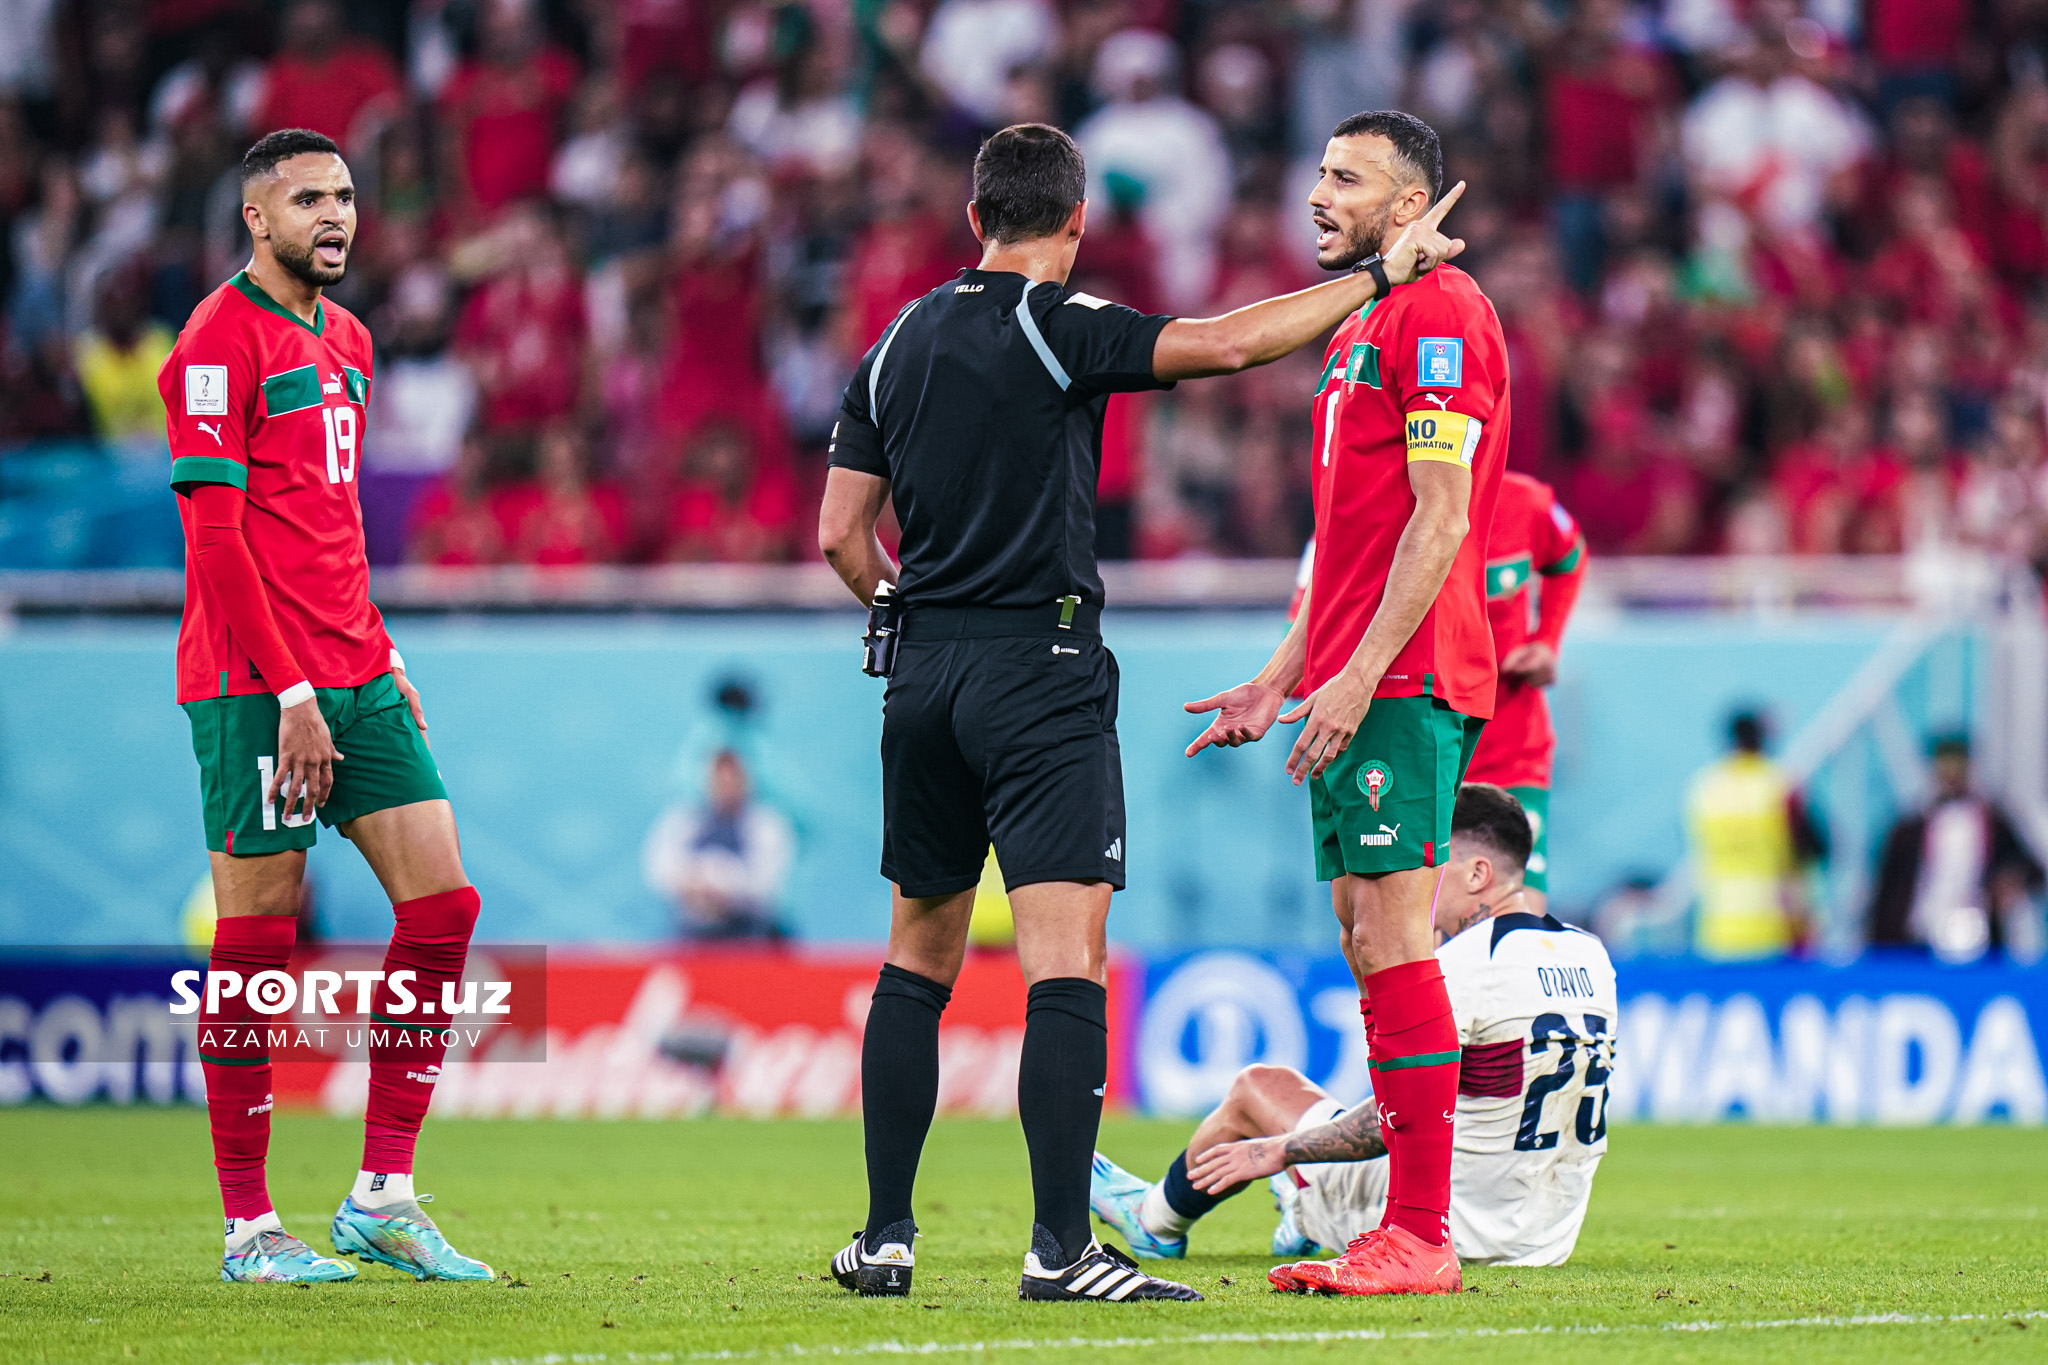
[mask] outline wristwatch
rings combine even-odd
[[[1351,273],[1369,273],[1375,281],[1378,298],[1385,298],[1390,294],[1391,286],[1384,267],[1382,255],[1375,252],[1358,261],[1351,269]]]

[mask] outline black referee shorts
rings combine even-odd
[[[1123,888],[1125,813],[1117,735],[1119,667],[1094,626],[1100,611],[1085,607],[1070,630],[1056,628],[1057,613],[929,608],[908,613],[886,694],[882,742],[884,831],[881,872],[911,898],[952,894],[977,885],[992,841],[1009,888],[1047,881],[1101,880]]]

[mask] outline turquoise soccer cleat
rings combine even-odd
[[[357,1270],[340,1260],[321,1256],[300,1240],[279,1229],[260,1231],[242,1250],[223,1256],[221,1279],[227,1282],[307,1284],[349,1281],[356,1277]]]
[[[1300,1191],[1287,1173],[1283,1172],[1268,1178],[1280,1216],[1272,1235],[1271,1249],[1274,1256],[1286,1258],[1301,1258],[1317,1255],[1321,1247],[1301,1231],[1296,1216],[1296,1204]]]
[[[1187,1248],[1187,1238],[1160,1239],[1144,1228],[1139,1217],[1139,1210],[1151,1185],[1121,1168],[1099,1152],[1094,1154],[1091,1167],[1090,1204],[1095,1215],[1124,1238],[1133,1256],[1143,1259],[1184,1259]]]
[[[419,1205],[431,1201],[432,1195],[422,1195],[418,1202],[406,1201],[375,1210],[365,1209],[346,1196],[332,1221],[331,1237],[338,1256],[356,1255],[361,1260],[381,1263],[413,1275],[417,1280],[493,1280],[496,1274],[487,1263],[457,1253]]]

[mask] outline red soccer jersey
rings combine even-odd
[[[315,326],[309,326],[269,298],[243,272],[212,293],[196,308],[159,375],[173,461],[173,487],[217,482],[246,489],[244,532],[283,640],[314,687],[355,687],[389,670],[390,643],[380,614],[368,598],[368,568],[355,481],[372,369],[371,337],[355,316],[323,299]],[[274,691],[297,680],[263,680],[229,630],[197,571],[195,518],[188,498],[179,498],[187,549],[187,591],[178,647],[178,701]]]
[[[1584,542],[1577,525],[1549,486],[1523,473],[1505,472],[1485,545],[1489,620],[1497,659],[1504,660],[1525,642],[1539,639],[1556,649],[1585,564]],[[1516,679],[1500,678],[1494,715],[1480,737],[1466,779],[1509,787],[1549,787],[1556,741],[1544,690]],[[1535,579],[1545,579],[1539,591]]]
[[[1380,682],[1375,696],[1435,695],[1463,714],[1484,718],[1494,714],[1495,661],[1485,606],[1485,529],[1490,525],[1511,423],[1505,343],[1492,305],[1465,272],[1447,264],[1342,323],[1329,349],[1314,407],[1315,436],[1312,472],[1317,546],[1309,603],[1306,687],[1318,688],[1346,666],[1380,605],[1397,543],[1416,505],[1406,468],[1412,460],[1463,463],[1473,474],[1468,532],[1438,597]]]

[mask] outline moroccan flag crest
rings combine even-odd
[[[1368,799],[1373,810],[1378,813],[1383,798],[1392,792],[1394,785],[1394,777],[1388,765],[1379,760],[1368,760],[1360,768],[1357,780],[1360,790]]]

